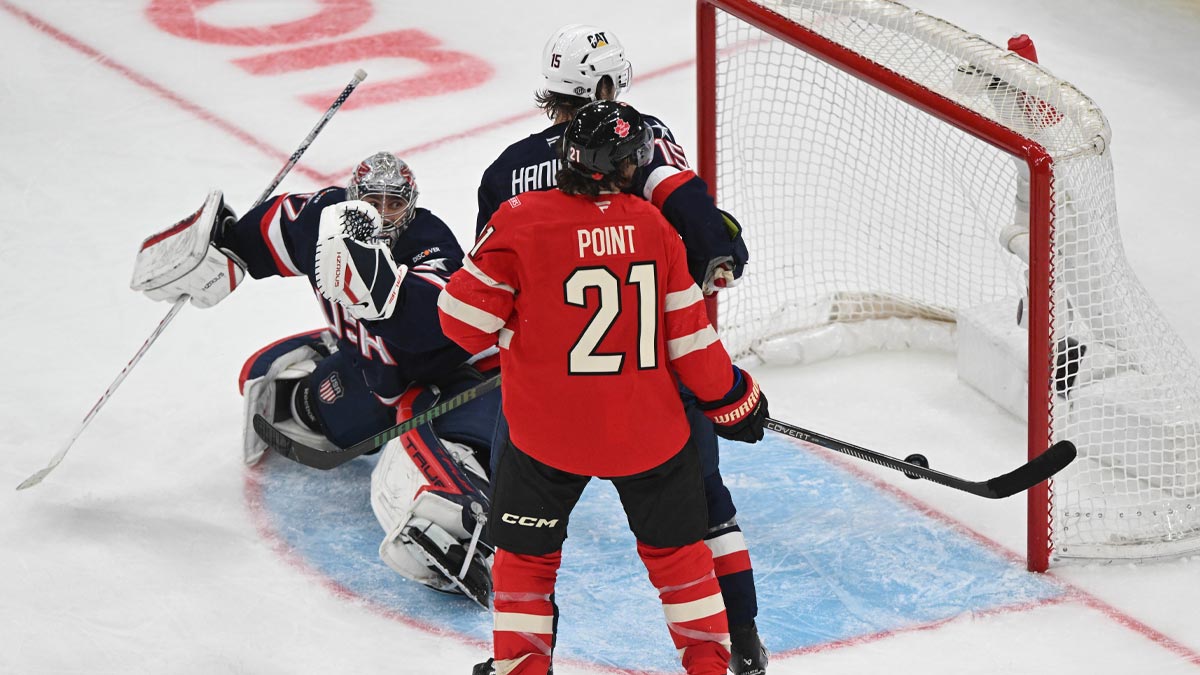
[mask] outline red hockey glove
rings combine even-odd
[[[735,383],[729,392],[720,401],[700,402],[699,407],[714,424],[714,431],[724,439],[750,443],[755,443],[763,438],[766,419],[769,415],[767,400],[750,374],[734,366]]]

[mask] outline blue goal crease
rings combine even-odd
[[[734,498],[754,566],[760,613],[757,621],[765,643],[774,652],[801,650],[944,621],[961,615],[1040,602],[1061,596],[1065,590],[1048,578],[1027,573],[1023,566],[956,529],[782,438],[768,437],[751,452],[725,452],[721,470]],[[491,616],[461,596],[443,595],[400,577],[377,558],[383,533],[371,510],[369,488],[375,457],[363,457],[331,471],[316,471],[270,455],[260,473],[263,514],[278,536],[314,569],[371,604],[436,630],[488,642],[491,635]],[[655,592],[639,560],[615,491],[607,481],[592,481],[573,514],[556,592],[561,616],[555,655],[608,667],[649,671],[677,671],[678,663]]]

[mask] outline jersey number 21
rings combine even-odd
[[[567,304],[580,307],[587,307],[587,289],[596,287],[598,300],[595,313],[569,352],[569,373],[582,375],[615,374],[620,372],[627,354],[636,350],[638,370],[657,368],[657,333],[659,309],[657,303],[656,264],[652,262],[631,263],[624,283],[637,287],[636,321],[638,326],[636,345],[630,345],[621,353],[596,353],[597,348],[622,313],[620,278],[608,267],[581,267],[574,270],[564,282],[564,297]]]

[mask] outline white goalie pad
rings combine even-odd
[[[464,529],[461,505],[425,488],[430,487],[430,483],[421,470],[412,460],[400,439],[395,439],[385,446],[371,477],[371,506],[385,534],[379,549],[380,558],[391,568],[405,578],[427,585],[436,590],[454,592],[457,586],[427,564],[425,556],[400,534],[408,527],[415,525],[429,534],[467,544],[474,533]],[[469,448],[460,444],[443,440],[441,444],[461,467],[483,478],[485,473]]]
[[[257,413],[277,425],[287,419],[277,419],[276,395],[281,381],[302,379],[312,373],[321,355],[309,346],[302,346],[285,354],[274,361],[263,376],[246,381],[243,389],[244,403],[243,458],[246,465],[255,465],[268,447],[253,429],[253,418]],[[295,435],[296,429],[286,428],[290,435]]]
[[[214,230],[235,215],[224,202],[222,192],[218,190],[209,193],[202,207],[196,212],[167,229],[144,240],[137,255],[131,285],[132,290],[143,292],[153,300],[172,302],[181,296],[189,296],[193,305],[202,308],[211,307],[229,295],[245,278],[245,265],[232,253],[218,248],[211,243]]]
[[[316,250],[315,273],[318,290],[325,298],[342,306],[354,317],[361,320],[382,320],[391,316],[398,301],[400,286],[409,268],[395,263],[389,244],[382,236],[382,220],[376,209],[367,202],[353,200],[329,206],[322,211]]]

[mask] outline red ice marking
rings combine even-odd
[[[1029,610],[1070,600],[1099,612],[1120,625],[1141,635],[1153,643],[1196,665],[1200,665],[1200,653],[1099,599],[1051,572],[1045,572],[1045,576],[1051,578],[1064,589],[1065,595],[1020,605],[976,612],[980,615]],[[976,531],[945,513],[937,510],[897,487],[863,470],[858,462],[830,452],[818,446],[789,438],[790,442],[815,450],[825,460],[838,466],[859,479],[894,497],[926,516],[943,523],[973,539],[994,552],[1020,564],[1024,564],[1024,557]],[[795,655],[872,642],[899,633],[932,629],[954,620],[955,616],[941,621],[834,642],[783,652],[779,656]]]
[[[118,73],[139,86],[172,103],[198,118],[221,129],[245,144],[282,163],[286,163],[290,156],[273,148],[253,135],[200,106],[189,101],[145,76],[121,64],[94,48],[52,26],[39,18],[5,0],[0,0],[1,8],[61,43],[81,53],[94,62]],[[327,180],[319,172],[299,164],[293,170],[315,180]]]
[[[344,109],[361,108],[391,103],[408,99],[442,95],[476,87],[492,77],[494,70],[488,62],[469,53],[440,48],[440,40],[420,30],[399,30],[379,34],[308,46],[234,60],[234,64],[254,75],[271,75],[381,58],[397,58],[414,60],[427,66],[428,72],[408,77],[368,82],[356,90],[356,95],[345,102]],[[300,97],[304,104],[322,111],[339,92],[333,90]]]
[[[153,0],[144,12],[148,19],[161,30],[178,37],[209,43],[244,46],[285,44],[333,37],[353,31],[369,21],[373,12],[371,0],[318,0],[321,6],[318,12],[305,18],[285,23],[258,27],[227,27],[217,26],[205,21],[198,16],[201,11],[223,0]]]

